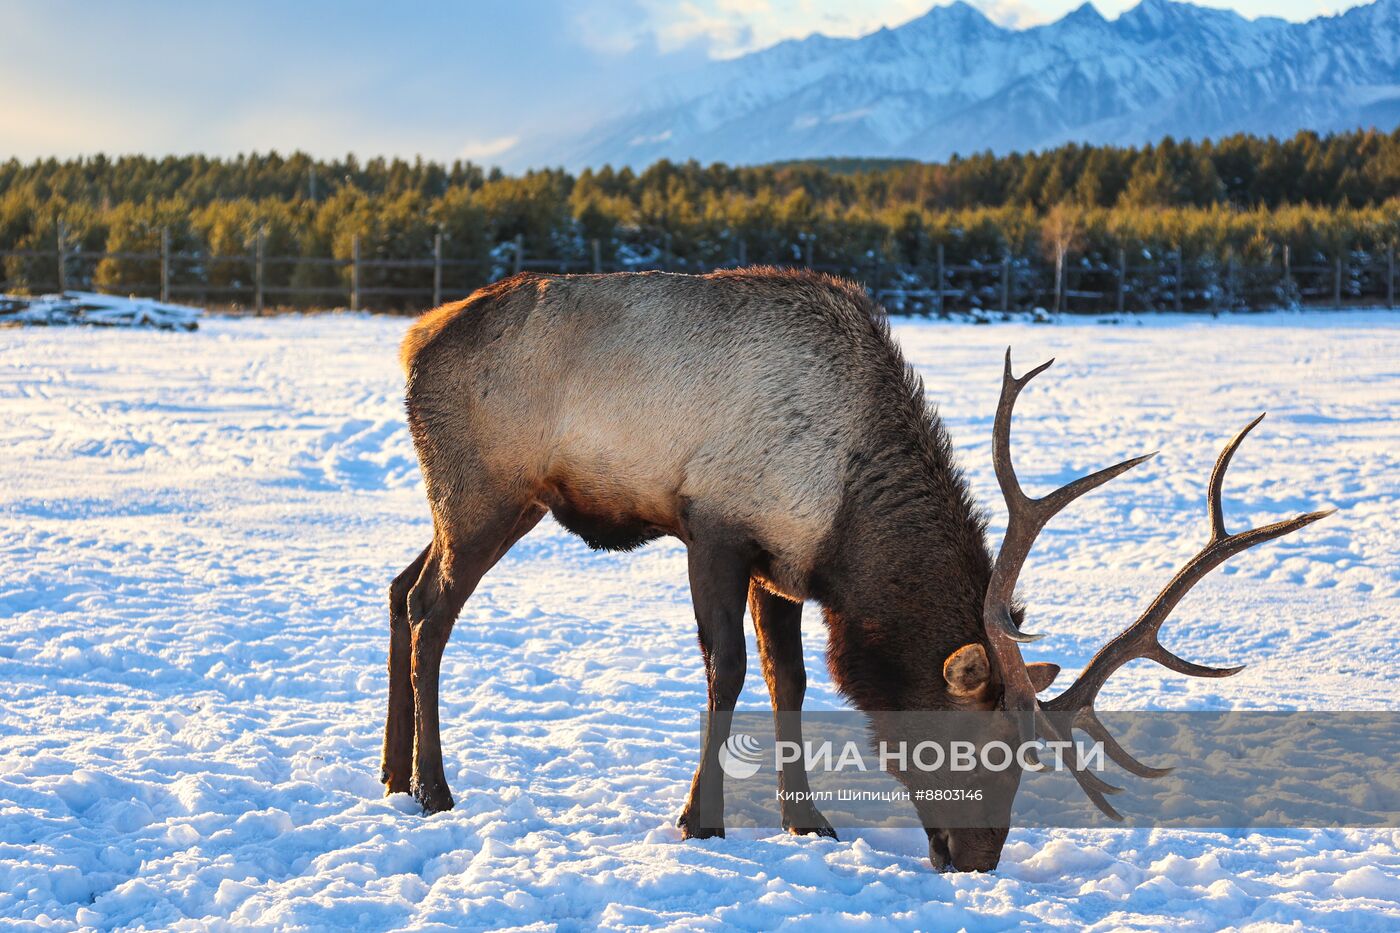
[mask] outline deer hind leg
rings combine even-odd
[[[431,549],[430,544],[389,586],[390,638],[388,656],[388,699],[381,764],[381,780],[385,785],[387,794],[408,792],[411,775],[414,722],[413,690],[411,680],[411,636],[408,617],[408,593],[420,576]]]
[[[410,791],[429,814],[451,809],[454,804],[444,773],[439,727],[438,690],[441,658],[457,616],[483,576],[518,539],[531,529],[544,512],[535,506],[515,503],[481,507],[472,519],[457,525],[439,521],[420,575],[407,597],[411,639],[410,656],[414,722]]]
[[[719,762],[719,751],[731,733],[732,714],[746,674],[746,653],[743,628],[743,613],[751,562],[739,547],[723,540],[709,540],[693,534],[688,556],[690,584],[707,678],[708,706],[700,759],[686,804],[678,821],[685,838],[723,837],[723,775]]]
[[[772,702],[777,741],[802,747],[801,711],[806,689],[806,676],[800,633],[802,605],[771,593],[755,580],[750,583],[748,601],[755,626],[762,669]],[[836,838],[833,828],[811,801],[808,777],[803,759],[784,763],[779,774],[779,785],[783,828],[796,835],[812,834]]]

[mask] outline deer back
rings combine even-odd
[[[892,348],[879,311],[858,287],[827,276],[772,270],[744,270],[699,276],[652,273],[589,276],[518,275],[427,315],[411,329],[403,344],[410,416],[426,473],[459,469],[463,462],[551,508],[560,520],[602,546],[623,546],[659,533],[685,538],[686,511],[698,505],[744,529],[773,559],[776,588],[797,597],[839,510],[849,462],[883,407]]]

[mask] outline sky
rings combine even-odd
[[[239,152],[301,149],[320,156],[355,154],[471,160],[510,168],[523,139],[582,126],[659,78],[814,32],[855,37],[926,13],[932,0],[464,0],[420,0],[391,4],[358,0],[239,0],[91,2],[0,0],[0,158],[136,153],[233,155]],[[1079,4],[1076,0],[976,0],[975,4],[997,23],[1021,28],[1055,20]],[[1349,0],[1203,0],[1202,5],[1234,8],[1246,16],[1276,15],[1299,21],[1359,5]],[[1135,0],[1101,0],[1099,10],[1110,19],[1135,4]]]

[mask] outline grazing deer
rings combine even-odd
[[[1210,482],[1211,542],[1170,583],[1139,621],[1101,650],[1069,690],[1043,705],[1035,699],[1060,670],[1053,664],[1023,662],[1015,580],[1039,529],[1068,502],[1146,459],[1129,460],[1035,500],[1021,493],[1009,455],[1009,426],[1016,395],[1044,366],[1017,380],[1011,375],[1009,351],[994,433],[994,465],[1011,517],[995,561],[985,541],[985,522],[953,457],[950,439],[890,335],[884,314],[858,286],[834,277],[753,267],[698,276],[655,273],[572,276],[517,275],[427,314],[411,327],[402,345],[407,413],[434,522],[433,542],[390,585],[389,698],[381,775],[389,793],[411,791],[428,813],[452,808],[438,734],[439,663],[454,621],[482,577],[547,512],[593,547],[626,550],[665,534],[683,540],[707,681],[709,714],[699,762],[679,823],[687,837],[723,835],[723,776],[717,761],[746,672],[743,610],[748,603],[774,712],[801,710],[806,683],[799,630],[802,601],[820,602],[828,631],[830,667],[837,687],[883,731],[884,711],[1004,709],[1043,735],[1058,736],[1074,728],[1105,737],[1092,702],[1106,678],[1131,658],[1148,657],[1184,674],[1221,677],[1235,671],[1190,665],[1160,646],[1156,631],[1190,586],[1231,554],[1302,527],[1326,513],[1315,513],[1238,535],[1224,533],[1220,485],[1241,433],[1221,456]],[[1008,829],[943,829],[927,821],[931,859],[938,868],[985,871],[996,866]],[[808,796],[804,766],[796,761],[780,770],[783,825],[792,833],[835,836]],[[1080,785],[1106,813],[1111,785],[1078,770]],[[780,740],[802,742],[795,716],[775,716]],[[1138,774],[1154,774],[1108,738],[1113,759]]]

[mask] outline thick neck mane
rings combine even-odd
[[[869,430],[847,459],[845,496],[827,553],[830,557],[817,594],[825,609],[829,632],[828,662],[839,689],[864,711],[946,707],[946,685],[941,674],[943,660],[958,647],[984,638],[980,616],[993,561],[985,540],[985,520],[954,457],[951,442],[936,413],[925,406],[923,382],[905,364],[880,315],[871,320],[885,347],[880,374],[872,374]]]

